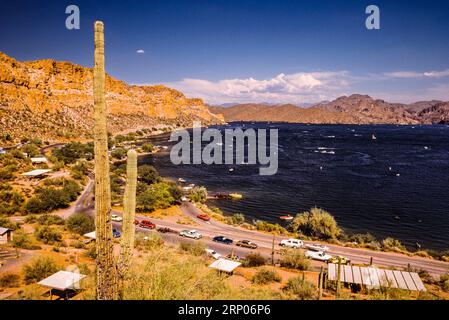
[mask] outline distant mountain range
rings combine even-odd
[[[297,123],[332,124],[449,124],[449,102],[437,101],[424,101],[408,104],[389,103],[383,100],[377,100],[367,95],[354,94],[350,96],[343,96],[333,101],[320,103],[309,107],[300,107],[290,104],[277,105],[255,104],[241,104],[230,107],[208,107],[213,113],[223,115],[226,122],[237,121],[256,121],[260,122],[269,121]]]

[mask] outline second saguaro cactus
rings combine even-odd
[[[135,230],[134,224],[135,216],[136,199],[137,177],[137,154],[135,150],[129,150],[127,154],[127,179],[123,202],[124,209],[123,214],[122,235],[120,253],[118,265],[119,283],[119,295],[123,299],[124,281],[129,270],[134,248]]]
[[[105,98],[105,68],[104,45],[104,26],[102,22],[96,21],[94,26],[95,34],[94,79],[93,77],[94,91],[94,136],[95,166],[95,197],[96,227],[96,250],[97,254],[96,263],[96,295],[98,300],[113,300],[117,298],[116,270],[114,261],[111,216],[111,197],[109,171],[108,137],[107,134],[107,114]]]

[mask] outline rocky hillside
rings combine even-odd
[[[215,113],[223,115],[226,121],[276,121],[298,123],[317,123],[358,124],[432,124],[449,123],[449,103],[438,101],[426,101],[408,105],[388,103],[383,100],[376,100],[366,95],[357,95],[344,96],[330,102],[324,102],[308,108],[303,108],[292,105],[278,105],[272,106],[253,104],[242,104],[227,108],[221,107],[211,107],[210,110]]]
[[[91,68],[87,68],[67,62],[60,62],[52,60],[45,60],[26,62],[19,62],[5,54],[0,52],[0,123],[2,130],[2,135],[11,135],[15,140],[25,137],[37,137],[51,141],[77,138],[89,138],[91,134],[93,125],[92,113],[93,109],[93,99],[92,86],[93,76]],[[179,92],[161,85],[155,86],[133,86],[107,76],[106,83],[106,101],[110,110],[109,129],[112,133],[120,132],[124,130],[145,128],[158,124],[192,125],[192,120],[200,120],[206,124],[223,122],[222,118],[211,113],[201,99],[189,99]]]

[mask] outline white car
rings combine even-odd
[[[320,251],[324,252],[329,251],[329,248],[326,246],[321,244],[313,243],[308,243],[304,245],[306,246],[305,247],[313,251]]]
[[[282,240],[279,245],[283,247],[293,248],[298,249],[296,248],[301,248],[303,245],[304,244],[302,240],[294,239],[289,239],[285,240]]]
[[[321,251],[307,251],[305,254],[305,256],[311,259],[326,262],[333,257],[332,256]]]
[[[202,238],[202,234],[195,230],[184,230],[179,233],[179,234],[181,237],[185,237],[195,239],[200,239]]]
[[[187,202],[189,200],[186,196],[182,196],[184,197],[181,197],[181,201],[183,202]]]
[[[123,220],[124,219],[120,216],[114,214],[112,215],[111,216],[111,220],[117,222],[122,222]]]
[[[221,258],[221,254],[217,253],[215,250],[209,249],[205,249],[206,253],[211,256],[215,259],[217,260]]]

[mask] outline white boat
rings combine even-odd
[[[180,179],[179,177],[178,182],[183,183],[187,182],[186,181],[185,179],[181,178]]]
[[[372,134],[372,140],[377,140],[377,138],[375,134]]]

